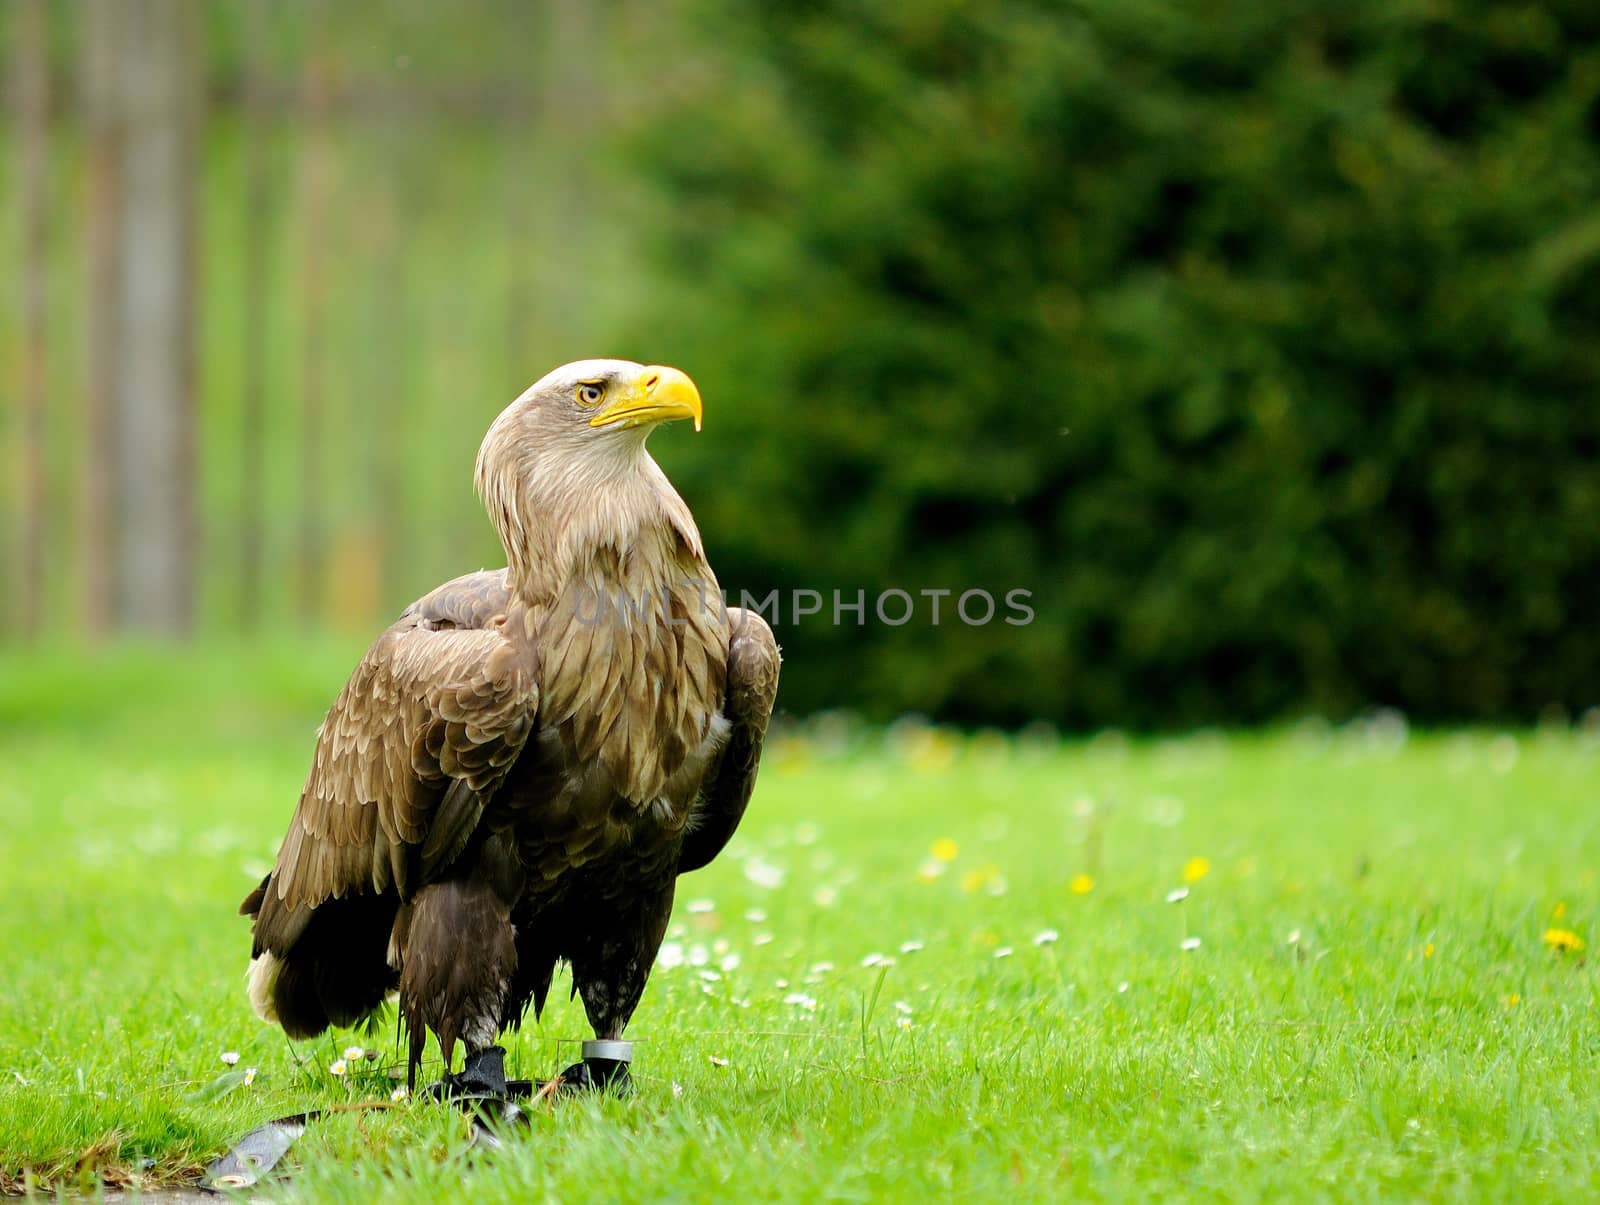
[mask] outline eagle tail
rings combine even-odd
[[[263,1020],[279,1024],[291,1039],[314,1038],[332,1025],[344,1027],[360,1022],[382,1007],[386,995],[396,987],[399,974],[387,964],[387,945],[397,906],[393,899],[380,896],[355,896],[325,901],[291,926],[299,930],[290,943],[272,940],[275,914],[284,911],[269,894],[270,876],[245,900],[240,912],[255,917],[257,941],[248,974],[249,997],[254,1010]]]

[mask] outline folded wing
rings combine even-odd
[[[504,572],[473,574],[448,583],[412,606],[373,644],[338,697],[320,730],[312,768],[272,872],[240,911],[255,915],[255,953],[288,954],[315,914],[327,901],[367,895],[406,900],[458,856],[481,817],[483,806],[512,766],[528,737],[539,702],[537,664],[518,609],[505,588]]]
[[[729,738],[702,783],[680,854],[677,873],[687,873],[707,865],[725,847],[739,825],[755,785],[764,738],[776,696],[781,658],[773,632],[759,613],[737,608],[728,608],[729,641],[723,713],[729,723]]]

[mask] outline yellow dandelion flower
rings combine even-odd
[[[1516,993],[1512,993],[1504,997],[1504,1004],[1508,1009],[1516,1007],[1520,1001],[1520,994]]]
[[[937,729],[930,729],[908,743],[907,759],[914,769],[926,771],[936,771],[948,768],[954,760],[959,742],[951,733]]]
[[[1080,873],[1073,876],[1069,881],[1069,890],[1074,894],[1082,895],[1091,892],[1095,886],[1095,880],[1090,874]]]
[[[1558,901],[1552,911],[1552,918],[1557,921],[1564,919],[1567,914],[1567,907],[1564,901]]]
[[[1197,856],[1188,860],[1183,869],[1183,878],[1185,882],[1192,883],[1197,882],[1205,877],[1211,869],[1211,865],[1208,859],[1202,856]]]
[[[811,751],[810,742],[798,735],[787,735],[779,738],[774,744],[775,760],[784,768],[804,766],[810,759]]]
[[[998,868],[991,863],[966,872],[962,876],[960,883],[962,890],[969,894],[974,893],[997,878]]]
[[[1581,951],[1585,948],[1585,943],[1574,931],[1553,927],[1546,930],[1543,934],[1543,941],[1555,950],[1576,952]]]
[[[1434,955],[1436,948],[1434,943],[1429,942],[1424,946],[1423,953],[1423,958],[1430,959]]]
[[[944,862],[949,862],[955,860],[959,853],[959,846],[953,839],[946,837],[941,837],[934,841],[930,848],[930,852],[934,858]]]

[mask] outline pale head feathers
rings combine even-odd
[[[703,560],[702,542],[690,512],[645,447],[651,425],[592,427],[594,407],[579,396],[586,382],[603,382],[606,389],[622,388],[645,370],[643,365],[627,360],[592,359],[573,362],[551,371],[528,388],[494,420],[480,448],[475,471],[475,486],[505,547],[512,587],[527,603],[548,602],[597,549],[627,550],[659,542],[669,562],[670,546],[681,540],[695,563]]]

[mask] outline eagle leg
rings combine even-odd
[[[516,968],[514,931],[503,896],[492,881],[477,877],[431,884],[417,894],[401,941],[400,1014],[409,1036],[408,1078],[413,1083],[428,1031],[437,1037],[445,1067],[447,1085],[455,1045],[459,1039],[466,1047],[468,1075],[496,1084],[504,1094],[503,1053],[494,1043],[505,998]]]
[[[620,1039],[642,995],[670,918],[675,884],[669,872],[654,888],[644,887],[627,900],[618,900],[603,929],[591,929],[579,949],[569,957],[573,980],[596,1038],[584,1044],[583,1059],[561,1073],[562,1086],[575,1090],[608,1089],[625,1093],[631,1086],[631,1044]]]

